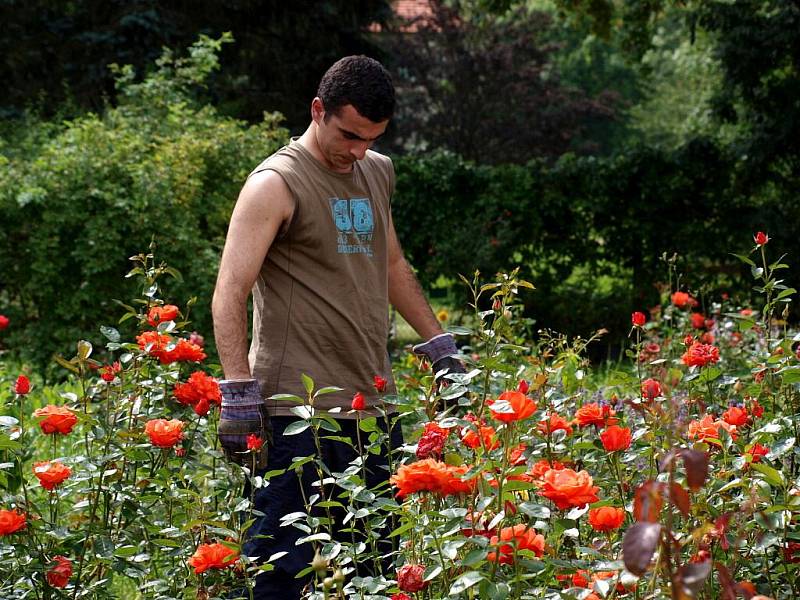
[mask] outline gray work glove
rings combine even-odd
[[[243,379],[241,380],[220,380],[219,385],[222,396],[221,412],[217,435],[227,459],[240,465],[261,469],[266,467],[268,448],[271,438],[271,428],[269,419],[257,379]],[[248,438],[252,435],[262,442],[257,450],[248,449]],[[259,444],[253,444],[254,438],[250,438],[251,446]]]
[[[421,344],[414,345],[412,349],[415,354],[426,356],[430,362],[435,379],[440,389],[448,387],[452,381],[446,375],[453,374],[465,374],[466,370],[460,360],[456,358],[459,353],[452,334],[448,333],[442,333]],[[460,393],[447,398],[446,404],[456,404],[459,398],[467,394],[465,389]]]

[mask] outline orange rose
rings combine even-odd
[[[697,306],[698,302],[691,296],[687,292],[677,291],[671,295],[672,304],[680,308],[691,307]]]
[[[182,338],[175,340],[169,335],[161,334],[156,331],[146,331],[135,338],[141,350],[158,359],[161,364],[170,364],[181,361],[188,362],[199,362],[205,359],[206,355],[200,346]]]
[[[536,533],[535,529],[530,528],[523,524],[518,524],[511,527],[506,527],[500,530],[500,536],[493,536],[490,541],[490,545],[497,547],[497,552],[489,552],[486,559],[491,562],[498,562],[501,564],[513,564],[516,551],[523,550],[530,550],[538,557],[544,556],[545,542],[543,535]]]
[[[548,419],[540,420],[537,429],[542,435],[548,435],[553,433],[558,430],[562,430],[565,431],[566,435],[572,435],[573,430],[568,421],[563,417],[555,413],[551,413]]]
[[[42,461],[34,464],[33,471],[43,487],[48,490],[51,490],[58,486],[70,476],[71,472],[70,468],[57,461]]]
[[[736,427],[729,424],[724,421],[720,420],[715,421],[711,415],[707,414],[699,421],[695,420],[689,423],[688,430],[688,437],[697,440],[720,446],[719,438],[720,434],[720,428],[725,429],[733,439],[736,439]]]
[[[217,380],[201,371],[196,371],[190,375],[186,383],[179,383],[175,385],[173,393],[177,401],[182,404],[191,406],[198,415],[205,416],[209,411],[211,404],[221,405],[221,394]]]
[[[749,419],[749,415],[745,409],[734,406],[725,411],[722,415],[723,420],[730,425],[740,427],[746,425]]]
[[[616,425],[612,425],[601,432],[600,437],[604,449],[609,452],[613,452],[627,449],[630,447],[632,438],[630,429],[622,427]]]
[[[239,557],[239,552],[221,543],[215,543],[211,544],[200,544],[193,555],[188,561],[188,564],[194,568],[196,574],[202,573],[209,569],[223,569],[233,564]]]
[[[153,327],[155,327],[160,323],[173,320],[179,315],[179,310],[177,306],[171,305],[165,305],[163,306],[154,306],[149,310],[147,319],[149,324]]]
[[[69,434],[78,420],[76,416],[72,410],[65,406],[48,405],[46,407],[38,409],[33,413],[35,417],[45,417],[39,424],[44,434],[53,434],[57,433],[64,434]]]
[[[576,472],[571,469],[565,468],[559,470],[551,469],[545,473],[541,480],[539,495],[549,499],[554,502],[558,509],[563,510],[572,507],[582,507],[589,503],[598,501],[597,493],[600,488],[593,485],[593,480],[590,474],[585,471]]]
[[[535,402],[524,394],[518,391],[506,391],[499,396],[497,401],[493,400],[489,402],[490,410],[492,417],[506,423],[525,419],[531,416],[536,410],[537,406]]]
[[[492,450],[500,447],[500,442],[497,438],[495,429],[491,426],[481,425],[477,433],[473,428],[465,427],[462,431],[462,442],[467,446],[474,449],[482,445],[485,450]]]
[[[10,510],[2,509],[0,512],[0,537],[12,534],[25,528],[26,526],[26,515],[16,510]]]
[[[607,405],[602,406],[597,403],[590,403],[583,406],[576,411],[575,422],[582,427],[592,425],[603,426],[616,424],[618,420],[614,416],[616,412]]]
[[[606,506],[594,509],[590,509],[588,519],[590,526],[595,530],[601,532],[607,532],[618,528],[624,523],[625,517],[625,511],[620,508],[610,506]]]
[[[182,421],[175,419],[168,421],[164,419],[154,419],[148,421],[145,425],[145,432],[149,436],[151,443],[155,446],[163,448],[167,448],[175,446],[183,437],[183,428],[184,424]]]
[[[398,469],[397,473],[390,478],[390,483],[399,488],[397,496],[401,498],[411,493],[427,491],[444,496],[471,492],[477,484],[475,480],[464,480],[460,478],[469,468],[465,466],[454,467],[432,458],[428,458],[409,464],[403,465]]]
[[[709,364],[718,362],[720,358],[718,348],[714,346],[694,341],[682,356],[682,360],[685,365],[690,367],[693,366],[703,367]]]
[[[564,468],[564,465],[558,461],[549,462],[545,459],[541,459],[532,466],[530,472],[534,479],[542,479],[546,472],[552,469],[559,470]]]

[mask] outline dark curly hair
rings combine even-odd
[[[325,120],[331,115],[336,115],[341,108],[349,104],[353,106],[359,114],[376,123],[386,120],[392,117],[395,106],[395,94],[391,76],[381,63],[364,55],[355,55],[342,58],[331,66],[321,79],[316,95],[321,99],[325,109]]]

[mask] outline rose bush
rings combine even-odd
[[[782,320],[783,308],[795,292],[775,276],[785,265],[767,260],[767,235],[742,260],[751,266],[763,302],[753,310],[691,291],[665,289],[659,309],[632,320],[630,361],[595,375],[583,352],[593,338],[572,340],[544,331],[532,342],[520,318],[520,290],[530,286],[513,271],[490,283],[469,281],[475,311],[471,329],[458,328],[468,372],[449,376],[449,386],[436,385],[430,367],[408,352],[397,361],[398,396],[384,396],[376,417],[364,414],[363,390],[352,390],[357,439],[342,437],[335,413],[315,409],[316,398],[332,390],[304,377],[288,436],[310,429],[315,439],[353,445],[357,456],[345,472],[332,472],[315,456],[297,456],[289,470],[314,476],[318,491],[280,522],[301,531],[315,558],[305,571],[307,598],[519,598],[679,598],[794,597],[798,596],[800,473],[795,451],[800,400],[800,366],[794,334]],[[72,376],[64,386],[15,385],[20,374],[0,365],[5,384],[0,423],[0,597],[175,598],[248,597],[257,573],[272,569],[280,554],[257,561],[241,553],[252,518],[252,493],[275,475],[225,462],[216,442],[219,394],[198,334],[189,336],[191,304],[180,309],[161,300],[161,278],[169,272],[149,255],[139,255],[133,274],[141,277],[143,294],[122,317],[140,325],[135,342],[125,342],[115,328],[101,327],[108,341],[102,362],[89,344],[80,341],[75,358],[57,360]],[[407,443],[391,455],[386,483],[367,488],[364,457],[389,444],[388,432],[400,420]],[[255,457],[265,440],[252,436],[246,450]]]

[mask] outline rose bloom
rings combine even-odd
[[[194,371],[185,383],[179,383],[175,385],[173,393],[177,401],[182,404],[191,406],[198,415],[205,416],[209,411],[211,405],[215,404],[219,406],[221,403],[221,394],[217,380],[201,371]]]
[[[470,448],[475,449],[481,446],[488,451],[496,449],[500,446],[500,442],[497,438],[495,428],[485,425],[479,425],[477,431],[470,427],[463,427],[462,432],[461,439],[464,444]]]
[[[200,362],[207,357],[201,347],[184,339],[173,340],[171,336],[153,331],[146,331],[136,337],[137,343],[142,351],[146,351],[150,355],[159,360],[161,364],[171,364],[175,362]]]
[[[382,377],[376,374],[373,378],[373,384],[377,393],[382,393],[385,391],[388,381]]]
[[[104,365],[100,370],[100,376],[104,381],[108,382],[112,382],[118,374],[122,369],[120,361],[116,361],[110,365]]]
[[[701,313],[695,312],[691,314],[691,324],[694,329],[703,329],[705,326],[705,316]]]
[[[750,413],[753,417],[758,418],[762,416],[764,412],[764,408],[760,404],[757,399],[752,401],[750,405]]]
[[[513,564],[516,550],[530,550],[538,557],[544,556],[545,540],[543,536],[524,524],[518,524],[513,526],[501,529],[499,536],[493,536],[490,540],[490,546],[498,547],[496,552],[488,552],[487,561],[503,564]]]
[[[724,421],[720,420],[715,421],[711,415],[707,414],[700,420],[695,420],[689,423],[688,432],[689,438],[695,439],[717,445],[720,445],[719,438],[719,432],[720,428],[726,429],[734,440],[736,437],[736,427],[728,424]]]
[[[247,436],[246,441],[247,445],[247,449],[254,452],[260,450],[264,444],[264,440],[255,434],[252,433]]]
[[[435,421],[426,423],[421,437],[418,443],[416,453],[417,458],[422,459],[427,458],[430,456],[437,457],[442,454],[449,433],[449,429],[442,428]]]
[[[70,408],[63,406],[48,405],[46,407],[38,409],[33,413],[35,417],[46,417],[39,422],[42,432],[46,434],[69,434],[78,420],[75,414]]]
[[[402,590],[406,592],[416,593],[426,588],[429,584],[424,581],[424,566],[416,564],[405,564],[397,571],[397,577],[398,587]]]
[[[523,394],[527,394],[529,390],[530,387],[528,382],[524,379],[520,379],[518,382],[517,391]]]
[[[585,471],[576,472],[571,469],[565,468],[560,470],[552,469],[546,472],[541,480],[538,494],[554,502],[558,509],[563,510],[573,507],[582,507],[589,503],[598,501],[597,493],[600,488],[593,485],[592,477]]]
[[[563,417],[555,413],[550,413],[549,418],[539,421],[537,429],[542,435],[549,435],[559,430],[565,431],[566,435],[572,435],[573,430],[568,421]]]
[[[640,351],[639,356],[639,361],[643,363],[648,362],[655,359],[659,354],[661,349],[658,343],[651,342],[644,345]]]
[[[754,240],[757,245],[762,246],[769,242],[769,236],[765,233],[759,230],[754,236]]]
[[[618,528],[625,522],[625,511],[621,508],[609,506],[590,509],[588,515],[588,520],[591,527],[595,530],[601,532],[608,532]]]
[[[28,377],[24,375],[19,375],[15,383],[14,390],[15,394],[20,395],[25,395],[29,393],[30,389],[30,381]]]
[[[632,325],[636,327],[643,327],[646,322],[646,315],[642,312],[632,312],[631,319]]]
[[[26,514],[15,510],[10,510],[2,509],[0,512],[0,537],[12,534],[18,531],[25,529],[26,525]]]
[[[560,462],[555,460],[551,463],[546,459],[541,459],[532,466],[530,472],[531,476],[535,479],[541,479],[544,477],[545,473],[551,470],[559,470],[564,468],[564,465]]]
[[[600,433],[600,438],[603,446],[606,451],[611,452],[626,450],[630,447],[632,437],[630,428],[620,427],[616,425],[611,425]]]
[[[413,600],[412,598],[403,592],[399,592],[390,596],[390,600]]]
[[[642,398],[651,401],[657,397],[661,396],[663,393],[660,383],[656,380],[651,378],[642,382],[641,389]]]
[[[59,555],[53,558],[54,565],[47,571],[46,576],[49,585],[55,588],[62,588],[66,587],[73,572],[71,561],[67,558]]]
[[[576,411],[575,422],[582,427],[592,425],[602,426],[615,424],[617,420],[614,416],[616,412],[607,405],[600,406],[598,403],[590,403],[583,406]]]
[[[719,362],[719,349],[714,346],[697,342],[693,342],[692,344],[682,356],[682,360],[685,365],[690,367],[693,366],[703,367],[709,364]]]
[[[731,407],[722,414],[722,419],[730,425],[740,427],[746,425],[749,419],[749,416],[746,410],[742,408],[733,406]]]
[[[0,331],[5,330],[8,326],[10,322],[10,320],[4,315],[0,314]]]
[[[769,452],[769,448],[759,443],[754,443],[750,448],[745,454],[745,457],[750,457],[750,462],[756,463],[761,462],[761,459],[766,456]]]
[[[351,409],[358,411],[365,410],[366,406],[365,397],[361,392],[357,392],[353,397],[351,404]]]
[[[531,416],[536,410],[537,406],[535,402],[524,394],[518,391],[506,391],[499,396],[498,401],[504,401],[511,410],[510,412],[500,412],[493,407],[497,401],[490,401],[489,404],[492,417],[500,421],[507,423],[525,419]]]
[[[468,481],[462,480],[460,476],[469,469],[465,466],[457,467],[451,466],[432,458],[428,458],[413,463],[400,466],[396,474],[390,477],[390,483],[398,488],[397,496],[402,498],[411,493],[426,491],[440,495],[445,496],[471,492],[477,483],[474,479]]]
[[[148,322],[152,327],[156,327],[160,323],[173,320],[179,315],[179,310],[177,306],[167,304],[163,306],[154,306],[149,310],[147,318]]]
[[[70,468],[58,461],[42,461],[34,464],[33,471],[43,487],[48,490],[51,490],[58,486],[70,476],[71,472]]]
[[[211,544],[200,544],[193,555],[188,561],[188,564],[193,567],[196,574],[202,573],[209,569],[223,569],[233,564],[239,557],[239,552],[221,543],[215,543]]]
[[[151,419],[145,425],[145,433],[149,436],[151,443],[155,446],[162,448],[169,448],[174,446],[183,439],[183,431],[184,423],[177,419],[168,420],[164,419]]]
[[[672,294],[671,299],[672,304],[680,308],[691,307],[697,306],[697,302],[692,296],[685,292],[677,291]]]

